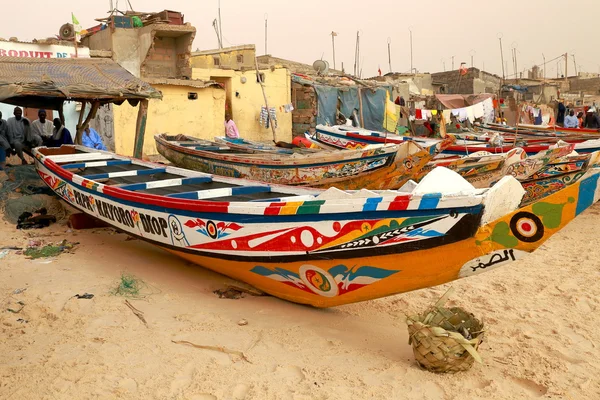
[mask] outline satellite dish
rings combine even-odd
[[[61,40],[70,40],[74,38],[75,34],[74,28],[72,24],[70,23],[64,23],[60,28],[59,32],[59,36]]]
[[[316,60],[313,64],[313,68],[318,74],[323,75],[327,74],[329,71],[329,65],[327,61],[323,60]]]

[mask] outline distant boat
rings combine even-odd
[[[398,191],[343,191],[336,189],[322,190],[261,184],[252,181],[214,176],[125,157],[80,146],[63,146],[59,148],[39,147],[33,150],[39,176],[58,195],[72,206],[121,230],[192,262],[252,285],[265,292],[289,301],[321,307],[328,307],[373,299],[437,285],[490,270],[520,258],[533,251],[600,198],[600,169],[587,169],[577,182],[550,193],[542,200],[520,208],[525,191],[514,177],[504,177],[490,189],[476,189],[456,173],[442,167],[436,168],[416,186]]]
[[[396,144],[373,146],[369,149],[338,151],[319,151],[312,150],[307,154],[300,153],[288,154],[258,152],[249,155],[244,149],[256,148],[255,144],[250,143],[245,145],[238,141],[233,148],[228,143],[225,149],[194,145],[195,138],[182,135],[172,136],[163,134],[155,136],[158,152],[175,165],[193,170],[225,176],[256,180],[261,182],[327,188],[333,186],[344,189],[391,189],[398,188],[415,175],[428,162],[437,154],[438,146],[434,145],[424,148],[414,143],[407,142]]]

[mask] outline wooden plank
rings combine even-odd
[[[147,119],[148,105],[148,100],[144,99],[139,101],[135,135],[134,148],[134,152],[133,156],[136,158],[142,158],[144,141],[145,137],[145,132]]]
[[[75,169],[86,168],[101,167],[108,166],[123,165],[127,165],[132,164],[132,160],[113,160],[111,161],[101,161],[89,162],[79,163],[65,164],[60,166],[64,169]]]
[[[250,194],[264,192],[271,192],[271,186],[238,186],[240,187],[225,188],[213,189],[201,191],[168,194],[167,197],[190,199],[199,199],[197,200],[205,199],[234,196],[239,195]]]
[[[63,155],[54,155],[46,156],[46,158],[57,163],[71,162],[88,161],[92,161],[107,160],[114,159],[113,155],[95,152],[93,153],[86,153]]]
[[[192,177],[188,178],[178,178],[147,182],[142,183],[128,184],[116,185],[114,186],[124,190],[134,191],[168,187],[185,185],[189,184],[193,184],[206,183],[212,182],[212,177]]]
[[[82,177],[89,180],[107,179],[119,177],[149,175],[166,172],[166,168],[154,168],[152,169],[125,171],[124,171],[87,175],[83,175]]]

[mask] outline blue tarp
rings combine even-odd
[[[334,87],[328,86],[314,85],[315,90],[317,95],[318,107],[317,124],[321,124],[336,125],[336,114],[338,103],[338,89]]]
[[[362,114],[360,111],[360,105],[357,87],[339,88],[331,86],[319,85],[313,84],[316,92],[318,105],[317,114],[317,124],[324,124],[332,125],[336,124],[336,114],[338,107],[338,99],[340,103],[340,111],[347,119],[351,116],[353,111],[357,109],[357,114],[362,116],[364,123],[364,128],[379,131],[383,130],[384,117],[386,101],[386,90],[391,93],[391,87],[385,86],[372,89],[368,88],[361,88],[362,106]]]
[[[351,87],[345,90],[339,89],[339,96],[341,104],[340,108],[340,112],[347,118],[351,116],[354,110],[359,110],[358,89],[355,87]]]
[[[383,130],[384,117],[386,101],[386,88],[378,88],[377,90],[365,89],[361,90],[362,102],[362,108],[363,106],[362,115],[364,124],[364,128],[379,131]]]

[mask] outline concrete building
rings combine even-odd
[[[502,78],[496,75],[472,67],[467,69],[465,74],[461,74],[461,70],[456,70],[444,72],[440,72],[431,74],[433,85],[446,88],[445,92],[448,94],[471,94],[494,93],[498,93],[502,82]]]
[[[241,136],[249,140],[262,141],[271,141],[273,137],[271,128],[260,124],[260,118],[261,108],[265,103],[261,86],[257,77],[255,59],[255,45],[245,45],[233,47],[191,53],[192,79],[218,82],[223,88],[225,92],[225,109],[229,110],[240,132]],[[260,62],[259,73],[264,85],[266,97],[270,108],[275,108],[277,117],[276,140],[292,141],[292,113],[286,112],[284,106],[291,103],[291,89],[290,72],[284,66],[267,66]],[[222,135],[223,116],[220,117],[221,130],[211,136]]]
[[[251,44],[218,49],[199,51],[192,52],[192,57],[191,68],[197,68],[212,69],[219,68],[236,70],[251,69],[255,69],[255,45]]]
[[[163,100],[150,100],[148,110],[147,123],[143,151],[144,156],[152,156],[158,154],[153,136],[159,133],[182,134],[208,139],[223,134],[224,113],[226,96],[222,87],[216,82],[192,79],[191,56],[192,43],[197,29],[188,24],[151,24],[141,27],[118,27],[113,23],[109,23],[104,29],[94,32],[81,41],[89,46],[92,57],[110,57],[133,74],[145,80],[162,93]],[[136,118],[135,109],[125,103],[100,112],[95,122],[99,126],[114,127],[114,132],[104,131],[103,135],[106,140],[110,135],[114,144],[114,149],[118,154],[133,155],[133,135]]]

